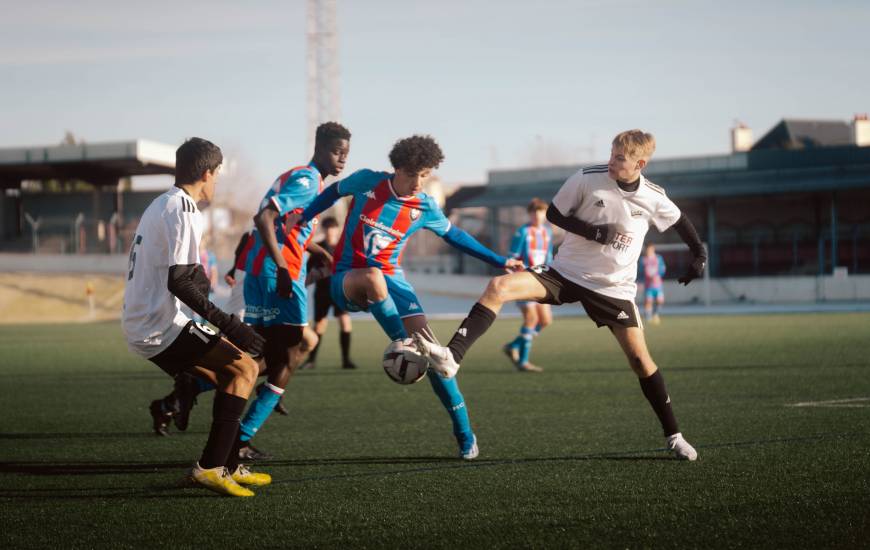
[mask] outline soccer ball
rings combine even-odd
[[[415,349],[414,344],[412,339],[408,338],[404,340],[397,340],[390,343],[386,349],[383,356],[383,367],[385,372],[394,382],[405,385],[415,383],[425,376],[429,365],[428,360],[424,358],[420,360],[410,360],[404,356],[404,350],[408,348]]]

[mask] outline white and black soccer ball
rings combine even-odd
[[[405,385],[417,382],[425,376],[429,365],[428,360],[424,358],[420,360],[410,359],[406,358],[404,352],[406,348],[411,348],[416,349],[412,339],[408,338],[404,340],[397,340],[390,343],[383,354],[383,368],[388,377],[397,383]]]

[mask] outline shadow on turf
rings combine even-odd
[[[140,432],[93,432],[43,433],[0,433],[0,440],[32,440],[77,439],[155,439],[156,435],[152,432],[138,431]],[[205,431],[194,431],[192,430],[185,433],[192,434],[205,434]]]

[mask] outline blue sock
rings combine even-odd
[[[197,387],[200,393],[210,391],[215,389],[215,385],[208,381],[198,377],[195,378],[197,385]]]
[[[535,336],[539,335],[543,328],[540,324],[537,324],[534,328],[534,336]]]
[[[470,421],[462,393],[460,391],[456,377],[449,379],[443,378],[434,371],[430,369],[427,376],[431,385],[433,390],[440,400],[450,416],[453,426],[453,432],[456,437],[465,439],[470,437],[473,432],[471,428]]]
[[[518,348],[522,345],[523,339],[522,334],[519,334],[514,340],[510,342],[509,347],[514,348]]]
[[[521,331],[523,340],[520,346],[519,360],[518,361],[519,365],[524,365],[528,362],[532,345],[532,341],[536,330],[532,328],[523,327]]]
[[[370,304],[369,310],[387,335],[392,340],[405,339],[407,336],[401,317],[399,315],[392,297],[388,295],[383,301]]]
[[[242,420],[239,432],[241,441],[245,442],[250,440],[264,423],[274,409],[284,391],[284,390],[273,385],[267,382],[260,387],[256,397],[249,407],[247,412]]]

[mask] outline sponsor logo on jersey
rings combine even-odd
[[[643,211],[639,210],[632,210],[631,212],[631,216],[634,217],[642,217],[644,213]]]
[[[412,221],[416,221],[419,218],[421,214],[420,210],[411,207],[410,212],[410,217]]]
[[[378,230],[370,230],[364,237],[365,252],[367,256],[371,257],[379,255],[381,252],[391,244],[392,240],[389,236]]]
[[[611,243],[611,246],[616,250],[622,252],[627,251],[633,241],[633,237],[626,234],[618,233],[614,239]]]
[[[620,311],[616,318],[618,320],[630,319],[629,318],[629,316],[624,311]]]
[[[361,214],[359,219],[365,224],[371,227],[379,229],[397,238],[402,238],[406,234],[392,227],[387,226],[384,224],[365,215],[366,214]]]
[[[596,207],[605,207],[605,205],[604,201],[600,199],[595,204]]]

